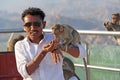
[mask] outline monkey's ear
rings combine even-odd
[[[64,30],[64,26],[61,26],[60,28],[60,32],[63,32]]]

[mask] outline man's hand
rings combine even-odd
[[[45,52],[51,52],[51,55],[55,64],[59,62],[60,60],[61,55],[63,58],[63,55],[59,47],[59,45],[57,41],[55,40],[54,40],[52,41],[47,45],[44,46],[43,49]]]
[[[104,24],[105,28],[108,28],[106,29],[110,28],[109,22],[105,22]]]
[[[51,53],[51,55],[55,64],[59,62],[60,60],[61,55],[63,58],[63,55],[60,49],[54,49]]]

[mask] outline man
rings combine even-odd
[[[109,31],[119,31],[120,29],[120,27],[118,27],[119,25],[119,17],[120,17],[119,13],[115,13],[117,14],[112,14],[111,20],[112,18],[111,22],[104,23],[105,28]]]
[[[44,33],[43,31],[43,27],[44,29],[46,25],[46,21],[44,21],[45,15],[43,11],[41,9],[32,7],[30,8],[29,8],[24,11],[23,10],[22,17],[24,29],[26,31],[27,37],[23,39],[25,40],[19,41],[17,42],[15,46],[15,54],[17,66],[18,72],[20,73],[24,80],[64,80],[63,72],[62,68],[62,64],[63,60],[61,53],[62,54],[61,50],[59,49],[59,45],[57,41],[55,40],[53,35],[49,33]],[[79,57],[84,57],[86,56],[86,52],[84,48],[79,44],[75,47],[71,47],[67,52],[74,57],[78,58]]]
[[[112,14],[111,20],[112,18],[111,22],[108,22],[104,23],[105,28],[109,31],[120,31],[120,14],[118,13],[114,14]],[[120,45],[120,36],[119,35],[115,35],[114,37],[116,40],[118,45]]]

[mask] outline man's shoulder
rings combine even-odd
[[[114,29],[116,30],[114,31],[120,31],[120,25],[116,24],[112,24],[111,22],[110,26]]]
[[[27,42],[27,37],[23,38],[25,39],[19,40],[15,43],[19,45],[24,43]]]

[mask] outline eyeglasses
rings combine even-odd
[[[42,25],[42,22],[27,22],[29,23],[25,23],[24,26],[24,27],[28,27],[28,28],[32,26],[39,27]]]

